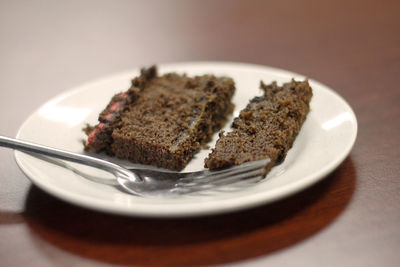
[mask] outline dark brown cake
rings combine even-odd
[[[221,133],[215,147],[205,160],[205,166],[212,169],[241,164],[245,162],[270,158],[271,162],[266,167],[266,173],[275,164],[279,163],[284,160],[287,152],[291,147],[309,111],[309,105],[312,95],[312,90],[307,81],[299,82],[293,80],[289,83],[285,83],[281,88],[275,82],[270,85],[266,85],[261,81],[261,88],[264,92],[263,96],[253,98],[244,110],[241,111],[239,117],[234,119],[232,126],[233,130],[225,135]]]
[[[88,126],[83,130],[88,134],[88,139],[85,143],[85,149],[97,152],[104,151],[109,154],[138,163],[153,165],[174,170],[182,170],[195,153],[200,150],[201,145],[209,141],[213,133],[221,128],[227,117],[233,110],[231,100],[235,87],[232,79],[225,77],[217,77],[210,75],[197,76],[193,78],[173,73],[157,76],[157,70],[154,66],[148,69],[143,69],[140,76],[132,80],[132,86],[128,91],[115,95],[105,109],[99,116],[99,124],[95,126]]]

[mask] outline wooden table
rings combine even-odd
[[[0,266],[104,266],[113,264],[154,266],[167,265],[202,265],[225,264],[243,266],[400,266],[400,114],[400,1],[157,1],[1,1],[0,6],[0,77],[1,83],[0,134],[14,136],[27,116],[49,99],[70,88],[105,75],[155,63],[204,60],[245,62],[273,66],[301,73],[329,85],[345,98],[354,109],[359,122],[359,134],[353,151],[340,167],[320,183],[294,196],[275,203],[240,212],[209,217],[174,219],[152,219],[109,215],[88,210],[63,202],[32,185],[16,165],[12,150],[0,149]]]

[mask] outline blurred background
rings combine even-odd
[[[329,259],[332,266],[378,266],[383,260],[395,267],[398,262],[398,231],[399,211],[392,199],[398,199],[398,163],[394,163],[400,130],[398,119],[400,97],[397,80],[400,75],[400,0],[338,0],[334,1],[302,0],[297,1],[219,0],[170,0],[166,1],[104,0],[15,0],[0,0],[0,135],[14,136],[25,119],[45,102],[66,90],[93,80],[127,70],[157,64],[188,61],[220,61],[243,62],[271,66],[296,72],[317,80],[333,88],[349,102],[358,117],[359,135],[352,155],[330,181],[314,190],[322,189],[322,201],[317,201],[306,194],[300,200],[305,208],[297,213],[298,199],[290,200],[273,208],[247,213],[248,221],[238,215],[234,218],[249,223],[250,227],[238,225],[240,235],[235,235],[236,228],[227,228],[230,235],[224,239],[217,229],[207,235],[204,242],[194,242],[185,248],[190,252],[202,247],[211,252],[215,245],[219,246],[220,255],[209,254],[210,258],[194,253],[193,258],[210,263],[224,263],[233,259],[250,260],[257,256],[276,255],[267,259],[278,264],[287,263],[286,254],[302,261],[302,266],[325,266]],[[0,257],[21,265],[39,257],[38,265],[51,263],[54,258],[65,257],[68,265],[93,266],[85,257],[102,258],[96,250],[75,248],[71,245],[80,241],[80,222],[76,221],[76,236],[57,228],[64,219],[60,210],[58,220],[52,221],[52,212],[60,207],[69,210],[66,216],[77,213],[88,220],[87,229],[91,230],[90,221],[99,222],[103,217],[62,203],[33,187],[16,165],[11,150],[0,149],[0,169],[2,173],[0,188],[0,234]],[[173,249],[156,242],[154,249],[145,242],[138,254],[138,264],[149,262],[157,251],[168,257]],[[265,211],[280,213],[280,205],[293,207],[289,217],[268,219]],[[29,188],[33,188],[34,212],[26,217],[24,213]],[[123,220],[107,216],[107,222],[94,230],[95,236],[109,225],[124,225]],[[340,217],[327,228],[324,214],[328,209]],[[292,245],[290,239],[293,235],[297,241],[312,235],[314,243]],[[28,220],[44,238],[37,238],[25,229]],[[313,217],[317,230],[326,227],[322,235],[313,234],[317,231],[306,223]],[[152,225],[160,226],[155,221],[130,221],[141,226]],[[228,217],[214,223],[222,228],[233,219]],[[47,241],[63,244],[62,250],[47,245]],[[242,241],[257,246],[242,251]],[[82,248],[90,247],[90,242],[83,237]],[[13,257],[16,248],[25,252],[18,257]],[[178,245],[170,262],[174,262],[173,256],[182,254]],[[267,244],[274,238],[285,245]],[[350,251],[343,248],[343,244],[359,248]],[[51,204],[44,212],[47,216],[40,216],[42,207]],[[204,229],[200,220],[193,229]],[[303,222],[303,228],[296,228],[299,222]],[[103,257],[112,263],[116,259]],[[123,254],[120,262],[127,263]],[[185,228],[190,233],[192,224]],[[388,218],[386,225],[381,218]],[[25,244],[28,250],[20,249]],[[147,231],[154,234],[150,226]],[[281,230],[277,236],[275,229]],[[380,105],[377,112],[376,103]]]
[[[56,1],[45,0],[25,1],[2,1],[0,3],[0,72],[2,104],[0,108],[1,114],[9,113],[13,103],[22,103],[27,107],[16,116],[0,116],[0,125],[8,125],[2,129],[3,134],[15,135],[18,127],[30,113],[51,97],[74,86],[107,75],[125,70],[157,63],[188,61],[236,61],[267,65],[290,70],[315,78],[339,90],[346,97],[346,83],[361,82],[366,78],[384,87],[378,73],[361,73],[359,68],[382,64],[377,59],[377,54],[390,56],[398,51],[400,34],[394,34],[399,28],[399,1],[382,1],[383,12],[375,5],[376,1],[288,1],[258,1],[252,0],[240,1],[212,0],[200,1],[153,1],[110,0]],[[393,75],[398,65],[397,61],[385,65],[385,72]],[[383,45],[382,39],[391,40]],[[341,83],[335,77],[340,76]]]

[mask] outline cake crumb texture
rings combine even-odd
[[[179,170],[183,169],[196,152],[200,151],[201,146],[209,141],[214,132],[218,131],[226,121],[226,117],[233,111],[231,100],[235,87],[233,80],[227,77],[216,77],[212,75],[206,75],[191,77],[174,73],[165,74],[161,76],[157,76],[157,68],[154,66],[147,69],[142,69],[140,76],[133,79],[131,88],[125,92],[115,95],[107,106],[99,115],[99,123],[95,126],[87,126],[84,130],[88,136],[84,149],[98,152],[104,151],[108,154],[137,163],[153,165],[174,170]]]
[[[227,133],[220,133],[220,137],[217,141],[215,146],[205,160],[205,167],[213,169],[238,165],[246,162],[259,160],[270,158],[271,162],[266,167],[266,172],[274,165],[283,161],[288,151],[292,146],[310,109],[309,104],[312,97],[312,90],[307,80],[303,81],[297,81],[294,80],[279,87],[276,82],[266,86],[262,81],[260,86],[264,93],[263,96],[254,97],[245,108],[240,112],[239,117],[235,118],[232,124],[233,130]]]

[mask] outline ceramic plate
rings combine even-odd
[[[249,185],[238,190],[225,190],[172,198],[143,198],[125,193],[117,188],[92,182],[65,168],[43,161],[21,152],[15,151],[16,162],[33,183],[45,191],[68,202],[88,208],[116,214],[160,217],[206,215],[243,209],[275,201],[293,194],[310,186],[325,177],[339,165],[348,155],[355,141],[357,133],[357,124],[355,114],[343,98],[326,86],[314,80],[310,79],[314,95],[311,102],[311,110],[292,148],[283,163],[273,168],[266,178],[257,184]],[[139,74],[139,70],[131,70],[80,86],[64,93],[44,104],[27,119],[20,128],[17,138],[75,152],[82,153],[82,140],[85,136],[81,129],[88,123],[95,124],[99,113],[115,93],[128,89],[132,78]],[[259,88],[260,80],[269,83],[276,80],[280,84],[293,78],[304,80],[304,76],[287,71],[269,67],[237,63],[206,62],[159,65],[160,74],[169,72],[186,73],[190,75],[200,75],[204,74],[225,75],[232,77],[235,81],[237,89],[233,99],[235,106],[234,116],[247,104],[249,99],[262,94]],[[184,171],[203,170],[203,162],[209,151],[203,150],[191,161]],[[113,158],[101,157],[127,165],[126,161],[118,161]],[[91,168],[83,171],[96,173]],[[216,140],[214,135],[211,147]],[[82,168],[76,164],[75,168]],[[229,124],[225,130],[229,130]]]

